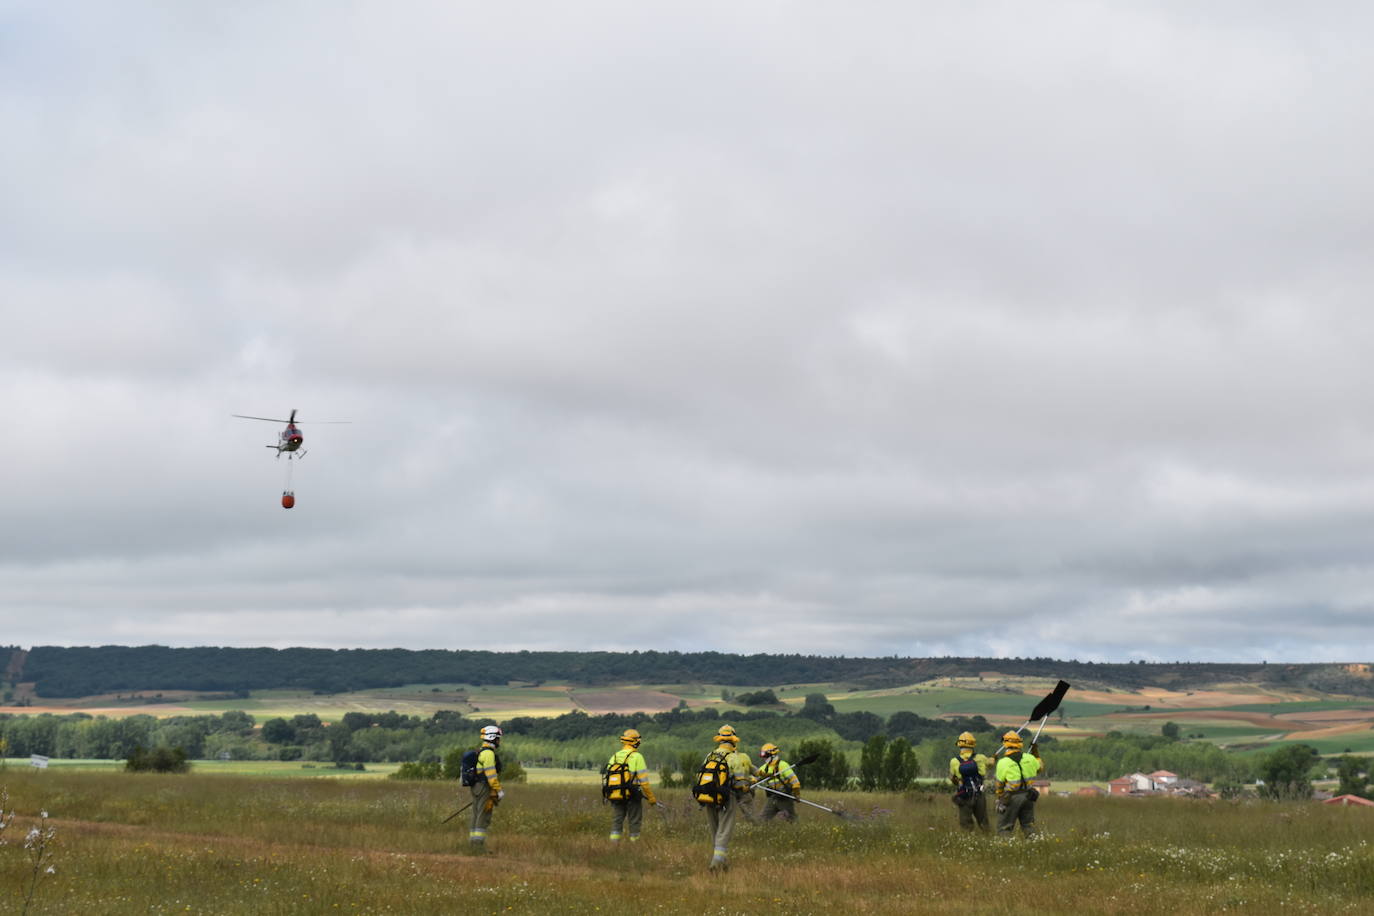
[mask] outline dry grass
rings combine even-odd
[[[669,814],[648,813],[643,843],[618,853],[605,840],[609,817],[593,786],[513,786],[493,825],[490,856],[472,856],[466,850],[464,815],[443,827],[438,821],[457,806],[458,787],[448,784],[13,771],[0,775],[20,816],[16,829],[46,807],[58,830],[56,872],[40,889],[36,913],[567,913],[660,912],[703,913],[1100,913],[1161,914],[1283,909],[1300,912],[1362,912],[1374,893],[1374,850],[1366,840],[1374,826],[1372,812],[1326,806],[1072,799],[1041,802],[1042,838],[1004,843],[955,831],[955,809],[944,799],[857,795],[816,799],[847,803],[857,816],[846,821],[809,808],[799,825],[744,825],[736,832],[730,874],[715,878],[704,870],[711,852],[702,814],[679,794],[668,792]],[[23,864],[12,846],[0,849],[0,910],[15,901]]]

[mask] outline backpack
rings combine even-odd
[[[470,787],[486,780],[485,776],[478,771],[478,759],[481,749],[469,749],[463,754],[460,764],[460,781],[462,786]],[[493,756],[495,760],[495,769],[499,775],[502,766],[499,754],[493,749]]]
[[[956,804],[967,804],[983,792],[983,778],[979,773],[976,758],[970,757],[969,759],[960,761],[958,771],[962,781],[955,794],[954,799]]]
[[[630,749],[618,763],[615,759],[621,755],[619,751],[603,767],[602,793],[605,800],[627,801],[640,795],[639,787],[634,781],[634,775],[629,766],[629,760],[635,751]]]
[[[692,794],[699,805],[721,807],[728,803],[731,790],[731,776],[726,755],[717,751],[708,755],[699,768],[694,779]]]

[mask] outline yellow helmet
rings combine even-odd
[[[967,731],[960,734],[956,741],[956,746],[962,748],[974,748],[976,745],[976,738],[972,733]]]
[[[780,749],[776,744],[770,743],[766,743],[761,747],[759,756],[764,759],[776,756],[780,753]]]
[[[620,737],[620,741],[630,747],[636,748],[640,745],[641,739],[640,733],[636,730],[632,728],[624,731]]]
[[[1021,735],[1015,731],[1009,731],[1003,735],[1002,740],[1004,746],[1011,750],[1020,750],[1024,744]]]
[[[724,725],[720,727],[713,740],[718,743],[727,742],[734,745],[738,745],[739,737],[731,725]]]

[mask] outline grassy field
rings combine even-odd
[[[468,854],[463,821],[439,823],[461,800],[456,785],[375,780],[242,778],[227,792],[225,779],[211,774],[160,776],[56,769],[45,772],[10,770],[0,780],[19,816],[8,833],[26,832],[44,809],[54,830],[52,874],[42,877],[31,912],[272,914],[359,913],[837,913],[1065,913],[1366,912],[1374,890],[1374,812],[1309,804],[1211,803],[1170,800],[1048,799],[1038,807],[1043,834],[1035,840],[998,841],[955,831],[955,811],[944,797],[816,796],[823,803],[847,805],[853,817],[844,819],[809,809],[799,825],[744,824],[735,832],[730,873],[714,878],[705,869],[711,851],[702,814],[679,794],[666,792],[667,813],[649,815],[642,844],[614,851],[605,839],[609,816],[593,786],[513,785],[493,824],[490,856]],[[0,847],[0,909],[17,912],[30,872],[19,843]]]
[[[336,768],[326,763],[291,761],[192,761],[194,775],[290,778],[383,779],[395,772],[401,765],[394,763],[367,763],[363,771]],[[595,770],[574,770],[531,766],[525,768],[530,784],[551,784],[599,785],[600,777]],[[122,760],[53,759],[49,763],[48,772],[122,772],[126,765]],[[28,759],[8,758],[0,768],[0,785],[10,773],[24,773],[33,771]]]

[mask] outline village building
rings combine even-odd
[[[1129,795],[1134,789],[1135,783],[1128,775],[1112,780],[1108,783],[1108,794],[1115,796],[1122,796]]]
[[[1325,800],[1321,802],[1322,804],[1346,806],[1368,807],[1374,807],[1374,801],[1369,800],[1352,794],[1346,794],[1333,797]]]
[[[1148,774],[1147,778],[1152,781],[1157,789],[1164,789],[1177,782],[1180,778],[1178,775],[1163,769]]]

